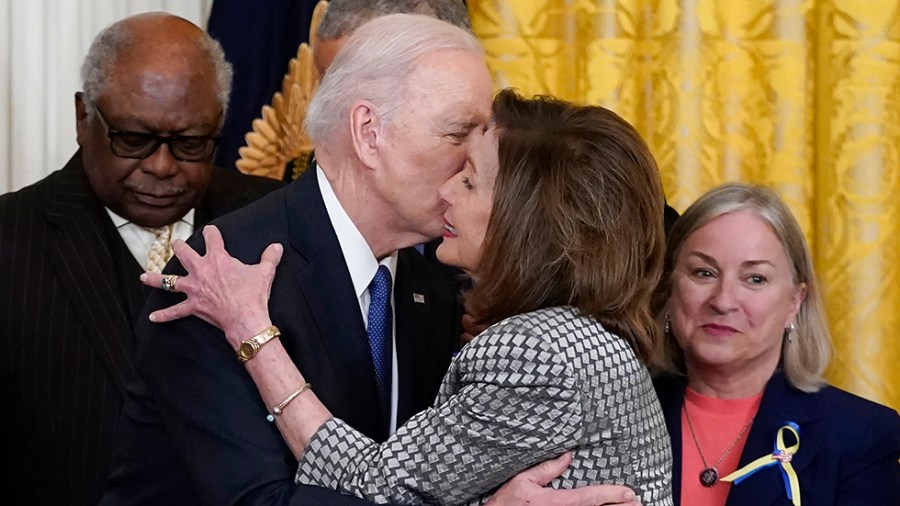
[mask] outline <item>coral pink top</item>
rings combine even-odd
[[[685,404],[698,442],[695,442],[683,409],[681,414],[682,432],[682,450],[681,505],[725,505],[732,484],[720,481],[711,487],[705,487],[700,483],[699,476],[705,467],[697,449],[698,443],[708,466],[713,468],[741,431],[758,410],[763,393],[745,399],[722,399],[704,396],[689,388],[685,388]],[[719,479],[736,470],[750,429],[749,427],[717,467]]]

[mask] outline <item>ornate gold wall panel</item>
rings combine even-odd
[[[900,185],[900,0],[734,0],[468,0],[474,27],[484,43],[497,88],[513,86],[526,94],[550,94],[576,102],[601,104],[619,112],[644,134],[657,157],[670,204],[682,210],[707,189],[724,181],[739,180],[770,185],[787,200],[808,235],[822,283],[837,353],[828,377],[837,385],[898,408],[900,398],[900,266]]]

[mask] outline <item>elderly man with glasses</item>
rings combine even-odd
[[[82,67],[84,90],[74,96],[79,150],[65,166],[32,186],[0,197],[0,335],[5,345],[0,367],[7,409],[1,424],[7,437],[6,456],[13,466],[6,474],[5,501],[9,504],[97,504],[108,472],[126,383],[135,376],[133,327],[147,295],[138,278],[145,269],[159,270],[169,256],[168,243],[177,238],[184,238],[211,219],[235,209],[279,186],[273,181],[214,168],[212,161],[227,103],[232,73],[218,44],[191,23],[169,15],[147,14],[116,23],[97,36]]]

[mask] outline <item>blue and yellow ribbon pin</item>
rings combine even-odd
[[[785,485],[787,496],[792,502],[794,506],[801,506],[799,480],[791,464],[792,457],[799,449],[800,444],[799,427],[796,423],[789,421],[777,431],[773,453],[761,457],[719,480],[725,482],[732,482],[736,485],[740,484],[743,480],[764,468],[778,464]],[[784,441],[785,432],[791,432],[797,442],[786,448]]]

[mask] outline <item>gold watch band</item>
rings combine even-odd
[[[239,361],[245,363],[256,356],[259,350],[267,343],[273,339],[280,337],[280,331],[276,326],[272,325],[253,336],[243,341],[237,350],[236,354]]]

